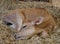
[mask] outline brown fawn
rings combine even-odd
[[[9,12],[2,17],[3,18],[3,22],[7,25],[16,29],[17,29],[17,32],[14,37],[17,38],[23,39],[27,39],[33,36],[34,35],[42,32],[44,37],[44,35],[48,35],[48,34],[47,30],[53,30],[56,26],[57,24],[51,14],[49,14],[47,10],[43,8],[30,8],[28,9],[18,9],[9,11]],[[48,29],[48,28],[49,28],[50,29]]]

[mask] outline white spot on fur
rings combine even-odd
[[[18,11],[17,14],[19,15],[15,15],[17,16],[17,20],[16,20],[18,24],[18,26],[19,26],[17,30],[19,31],[20,30],[22,26],[23,20],[21,16],[20,17]]]

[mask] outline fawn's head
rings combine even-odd
[[[34,25],[36,24],[37,25],[41,24],[44,20],[44,18],[42,17],[40,17],[38,18],[33,21],[29,22],[25,22],[22,26],[21,31],[16,33],[14,37],[17,39],[18,38],[23,39],[27,39],[24,37],[30,36],[36,33],[34,32],[36,31]]]

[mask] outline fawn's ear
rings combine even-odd
[[[31,23],[34,25],[36,24],[37,25],[41,24],[44,20],[44,17],[40,17],[36,19]]]

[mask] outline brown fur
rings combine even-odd
[[[15,13],[13,12],[18,12],[18,15],[22,17],[23,21],[23,25],[25,23],[27,23],[27,26],[29,26],[25,29],[22,29],[18,32],[17,32],[16,36],[19,37],[19,35],[21,39],[26,39],[34,35],[45,31],[47,34],[47,30],[52,30],[53,30],[56,25],[56,23],[54,19],[51,14],[49,14],[47,10],[43,8],[38,8],[40,9],[34,8],[31,8],[27,9],[19,9],[11,11],[10,14]],[[33,25],[29,24],[28,23],[31,22],[37,19],[39,17],[44,17],[44,19],[42,23],[37,25],[38,24]],[[15,19],[14,18],[14,20],[15,20]],[[48,28],[49,28],[50,29],[48,29]],[[30,31],[31,31],[31,32],[30,33]]]
[[[44,19],[43,23],[39,24],[40,25],[35,25],[33,26],[35,29],[34,28],[35,32],[29,35],[26,35],[28,38],[35,34],[37,34],[43,31],[49,30],[47,29],[50,28],[48,29],[53,30],[56,25],[56,23],[54,19],[51,14],[49,14],[47,10],[42,8],[38,9],[31,8],[29,9],[21,9],[18,11],[22,12],[22,13],[25,18],[24,19],[24,23],[26,23],[34,21],[37,17],[42,17],[40,16],[44,17]],[[23,30],[22,32],[24,33]],[[19,33],[21,32],[17,32]],[[33,30],[33,29],[32,28],[32,30]],[[27,31],[27,30],[26,29],[26,31]],[[18,35],[19,35],[20,34],[18,34]],[[24,39],[25,39],[25,38],[24,37]]]

